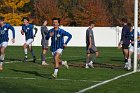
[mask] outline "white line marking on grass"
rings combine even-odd
[[[3,62],[7,64],[11,63],[15,63],[22,62],[22,60],[20,61],[15,61]],[[71,57],[82,57],[80,56],[68,56]],[[48,57],[45,59],[50,59],[54,57]],[[28,61],[32,61],[34,59],[28,59]],[[42,59],[38,59],[36,60],[40,60]]]
[[[108,80],[106,80],[102,82],[89,87],[78,91],[79,92],[74,92],[77,93],[83,93],[91,89],[93,89],[97,87],[105,84],[118,79],[122,77],[124,77],[132,74],[136,72],[133,72],[135,71],[131,72],[121,75],[118,76]]]
[[[79,80],[67,79],[56,79],[54,80],[65,81],[77,81],[88,82],[86,81],[95,82],[102,82],[104,81],[100,81],[88,80]]]
[[[33,80],[38,78],[28,78],[16,77],[0,77],[0,79],[22,79]]]
[[[28,78],[18,77],[0,77],[0,79],[19,79],[32,80],[40,79],[41,78],[36,78],[32,77]],[[79,80],[67,79],[56,79],[54,80],[61,81],[74,81],[78,82],[76,81],[81,82],[88,82],[86,81],[95,82],[104,82],[102,81],[87,80]]]
[[[22,78],[25,79],[30,80],[34,80],[38,78]]]

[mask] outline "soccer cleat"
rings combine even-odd
[[[131,70],[131,67],[128,67],[127,70]]]
[[[48,63],[44,62],[42,62],[42,65],[45,66],[50,65]]]
[[[23,62],[27,62],[27,58],[25,57],[23,61]]]
[[[88,66],[92,68],[94,68],[93,63],[91,60],[89,64],[88,62]]]
[[[128,68],[128,62],[126,62],[124,66],[124,68]]]
[[[35,63],[36,59],[35,55],[33,58],[33,62]]]
[[[131,60],[130,62],[129,60],[127,69],[130,70],[131,70],[132,66],[131,65]]]
[[[85,68],[89,68],[88,64],[87,66],[86,64]]]
[[[62,65],[64,65],[68,70],[69,68],[69,67],[67,63],[67,61],[62,61]]]
[[[55,80],[57,78],[57,74],[52,74],[52,76]]]

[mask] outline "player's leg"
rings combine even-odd
[[[86,64],[85,68],[89,68],[89,65],[88,65],[90,61],[90,53],[87,53],[86,58]]]
[[[88,62],[89,64],[90,61],[90,50],[88,48],[89,45],[86,45],[86,63],[85,68],[89,68]]]
[[[31,52],[31,54],[33,58],[33,62],[37,61],[36,60],[35,54],[33,50],[31,43],[28,47],[30,52]]]
[[[8,44],[8,42],[4,42],[1,44],[0,53],[0,70],[3,70],[3,64],[5,56],[5,50]]]
[[[54,55],[55,64],[54,67],[54,73],[51,75],[55,78],[57,78],[59,67],[59,63],[61,60],[60,61],[60,56],[61,54],[56,52]]]
[[[60,54],[59,59],[59,64],[63,65],[64,66],[68,69],[69,69],[69,67],[67,63],[67,61],[63,61],[62,62],[61,57],[63,50],[64,49],[57,49],[56,53],[59,53]]]
[[[55,64],[54,68],[55,66],[54,73],[51,75],[55,78],[57,78],[58,71],[60,63],[62,62],[62,65],[65,65],[68,69],[69,67],[66,61],[61,61],[61,58],[60,60],[62,53],[63,49],[59,49],[57,50],[53,53],[55,62]]]
[[[42,46],[42,51],[41,55],[42,65],[48,65],[50,64],[47,64],[46,59],[46,55],[48,48],[49,47]]]
[[[84,68],[90,68],[88,67],[94,68],[93,63],[94,61],[95,63],[96,56],[95,55],[95,51],[94,53],[93,49],[88,49],[87,52],[86,63],[86,67]]]
[[[137,58],[138,62],[137,65],[138,63],[138,68],[140,68],[140,48],[137,48]]]
[[[131,57],[134,51],[134,47],[132,46],[130,46],[129,51],[128,60],[128,64],[127,68],[129,71],[132,67],[131,62]]]
[[[123,52],[125,65],[124,68],[127,68],[128,62],[129,51],[128,46],[130,45],[123,44],[122,46],[122,50]]]
[[[2,63],[0,59],[0,70],[1,70],[3,69],[2,64],[4,63]],[[0,43],[0,58],[1,60],[1,47],[2,47]]]
[[[33,58],[33,62],[37,61],[36,60],[36,59],[32,46],[32,42],[35,40],[32,39],[28,39],[26,43],[27,46],[28,44],[29,51],[30,51]]]
[[[23,45],[25,57],[24,58],[24,62],[27,62],[28,55],[27,57],[28,50],[27,49],[28,46],[25,42],[24,45]]]

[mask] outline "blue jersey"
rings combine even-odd
[[[51,38],[51,45],[50,50],[53,52],[60,48],[63,49],[64,49],[64,44],[67,44],[70,40],[72,37],[72,35],[71,34],[67,32],[62,29],[59,28],[58,30],[54,30],[54,28],[53,28],[49,30],[46,36],[46,40],[49,40],[50,36],[50,32],[54,32],[54,34]],[[67,36],[68,38],[66,42],[64,42],[64,36]]]
[[[8,42],[9,41],[9,37],[8,34],[9,28],[12,32],[13,36],[12,36],[14,40],[15,38],[15,29],[13,28],[14,27],[9,24],[5,23],[4,26],[1,27],[0,25],[0,43],[4,42]]]
[[[130,38],[131,42],[135,41],[134,40],[134,28],[133,31],[130,32]],[[140,47],[140,41],[138,39],[138,47]],[[140,37],[140,33],[138,32],[137,31],[137,36]],[[134,46],[134,44],[135,43],[131,43],[132,46]]]
[[[33,25],[29,24],[26,26],[27,25],[22,25],[22,29],[25,34],[25,36],[26,40],[31,39],[35,38],[34,37],[33,32]]]
[[[121,40],[123,43],[124,44],[129,45],[130,43],[130,31],[128,25],[124,25],[122,29]]]

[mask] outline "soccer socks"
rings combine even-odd
[[[4,53],[3,55],[1,54],[0,58],[0,62],[3,63],[5,57]]]
[[[30,51],[33,58],[35,57],[34,51],[32,50]]]
[[[54,74],[57,75],[58,71],[58,68],[55,68],[54,70]]]
[[[45,61],[46,60],[45,56],[46,55],[42,53],[41,56],[42,61]]]
[[[0,60],[0,70],[3,70],[3,62],[5,57],[4,53],[3,56],[1,53]]]
[[[96,54],[94,53],[95,54],[91,54],[90,57],[90,63],[92,60],[93,64],[96,60]]]
[[[86,56],[86,63],[87,65],[90,61],[90,57],[88,56]]]
[[[25,58],[27,58],[27,48],[24,48]]]
[[[4,55],[1,54],[0,60],[4,61],[5,55],[3,54]]]
[[[128,59],[126,57],[124,61],[125,61],[126,64],[128,61]]]
[[[66,61],[61,61],[62,65],[65,65],[66,63]]]
[[[132,66],[131,65],[131,59],[128,59],[128,70],[130,70]]]

